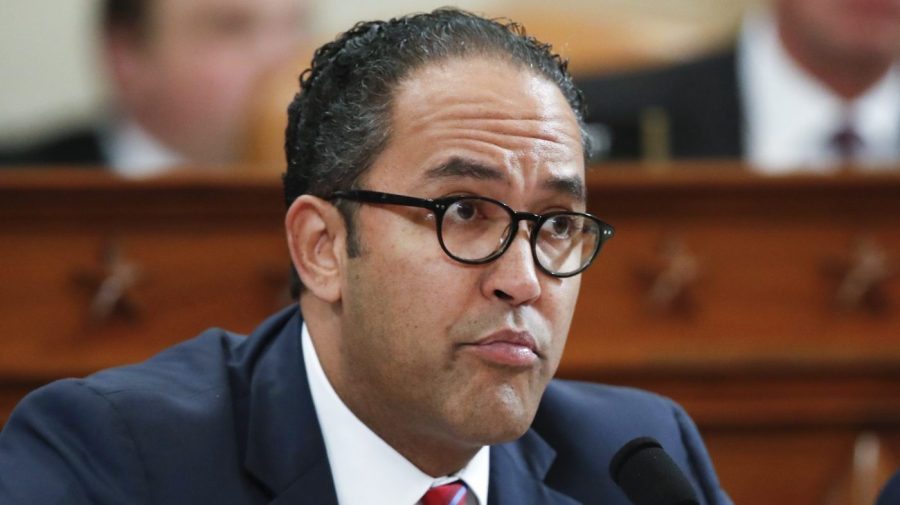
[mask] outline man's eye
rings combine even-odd
[[[567,216],[563,215],[551,218],[548,222],[551,232],[555,238],[567,238],[574,234],[576,225],[572,216]]]
[[[447,212],[450,217],[457,221],[469,221],[476,217],[477,211],[475,203],[470,201],[459,201],[451,205]]]

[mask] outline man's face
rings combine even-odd
[[[424,209],[363,203],[355,217],[362,254],[349,260],[342,287],[342,326],[339,369],[330,376],[338,391],[356,396],[344,399],[352,406],[365,403],[363,410],[407,436],[472,447],[518,438],[530,425],[546,385],[557,368],[566,339],[580,284],[580,276],[560,280],[540,272],[533,262],[527,232],[523,229],[503,256],[485,265],[464,265],[445,256],[436,237],[434,216]],[[579,128],[571,108],[554,84],[501,60],[472,57],[428,65],[405,79],[396,90],[392,112],[391,139],[359,186],[366,189],[429,198],[457,195],[482,195],[503,201],[516,210],[541,213],[557,210],[584,210],[584,161]]]
[[[119,93],[129,113],[155,136],[195,161],[213,162],[230,161],[240,147],[250,96],[261,74],[294,56],[301,41],[305,0],[157,0],[152,2],[147,37],[139,43],[128,43],[121,53],[127,61],[125,70],[117,72]]]
[[[879,60],[890,59],[900,56],[900,0],[781,0],[778,5],[787,29],[796,31],[798,35],[820,47],[828,54],[864,60],[875,59]]]

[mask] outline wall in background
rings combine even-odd
[[[86,119],[96,113],[104,93],[105,78],[95,56],[95,0],[3,0],[0,4],[0,145],[32,137],[50,129]]]

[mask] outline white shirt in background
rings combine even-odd
[[[123,119],[106,131],[102,137],[101,146],[107,156],[108,162],[113,171],[125,177],[134,178],[148,177],[163,174],[187,161],[180,155],[160,143],[133,121]]]
[[[825,173],[834,170],[841,162],[839,155],[830,144],[832,137],[849,120],[863,142],[854,165],[868,169],[895,167],[900,159],[900,65],[894,65],[884,78],[854,100],[847,102],[820,83],[792,60],[780,42],[774,19],[769,12],[760,11],[746,17],[738,47],[738,73],[746,121],[744,142],[747,161],[760,172],[776,174],[799,170]]]

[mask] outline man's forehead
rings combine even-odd
[[[574,111],[557,85],[548,78],[499,56],[464,56],[444,59],[426,64],[412,72],[398,83],[393,92],[392,103],[392,129],[396,130],[405,125],[420,128],[428,125],[430,120],[479,121],[483,127],[486,121],[509,121],[508,128],[524,127],[529,133],[550,141],[568,141],[575,138],[581,147],[581,129]],[[509,134],[526,133],[508,131]]]
[[[447,161],[436,166],[428,168],[424,173],[424,180],[435,181],[457,179],[471,179],[479,181],[491,181],[509,183],[510,178],[508,172],[499,168],[472,160],[459,157],[452,157]],[[579,202],[586,202],[586,189],[583,177],[573,171],[560,171],[544,174],[538,182],[538,187],[543,190],[564,195]]]
[[[476,102],[502,104],[505,100],[509,105],[526,97],[540,108],[541,115],[550,118],[562,115],[574,117],[574,113],[557,85],[548,78],[518,62],[513,61],[510,56],[487,54],[452,56],[429,62],[413,70],[398,83],[393,92],[394,101],[413,100],[430,101],[447,97],[457,101],[462,100]],[[521,111],[511,107],[507,112],[511,116],[518,116]]]
[[[477,55],[448,58],[427,64],[412,72],[396,87],[392,102],[390,146],[394,147],[393,162],[416,164],[415,173],[406,172],[418,181],[433,186],[442,179],[472,179],[488,182],[500,182],[509,187],[526,183],[536,189],[547,190],[583,201],[583,147],[580,127],[570,105],[554,81],[501,57]]]

